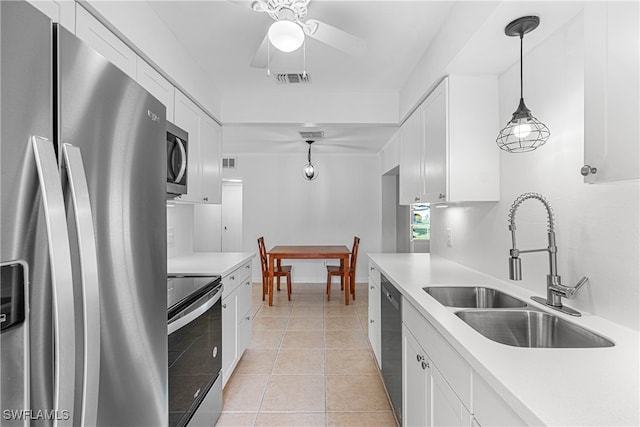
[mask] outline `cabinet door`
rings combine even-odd
[[[447,88],[448,82],[445,78],[428,97],[422,105],[423,122],[425,139],[424,162],[424,179],[425,185],[424,202],[442,202],[447,200],[447,176],[448,158],[447,151],[448,147],[447,116]]]
[[[79,5],[76,9],[76,35],[91,47],[128,75],[135,80],[136,78],[137,56],[135,52],[85,9]]]
[[[401,128],[400,160],[399,183],[399,200],[400,204],[405,205],[420,202],[423,191],[422,167],[423,143],[422,116],[419,107],[405,122]]]
[[[223,300],[222,307],[222,360],[223,384],[226,384],[231,375],[234,366],[238,357],[237,353],[238,333],[237,328],[238,324],[237,319],[237,290]]]
[[[181,201],[202,202],[201,189],[200,158],[200,123],[202,115],[201,111],[198,106],[189,99],[182,93],[182,92],[175,90],[175,124],[187,132],[189,136],[188,147],[187,194],[180,197]]]
[[[640,80],[638,76],[640,72],[640,6],[638,2],[586,2],[585,7],[585,46],[589,47],[585,52],[584,88],[584,139],[585,147],[584,156],[585,164],[597,168],[597,173],[586,175],[584,182],[591,183],[640,178],[640,164],[637,160],[640,156],[640,122],[638,118],[640,114]]]
[[[369,283],[369,289],[368,332],[368,336],[379,369],[382,365],[381,354],[381,331],[380,327],[381,313],[381,299],[379,284],[370,274]],[[375,273],[380,274],[374,269]]]
[[[50,18],[54,22],[59,23],[72,33],[75,33],[75,1],[71,0],[28,0],[28,2]]]
[[[428,363],[425,353],[408,329],[403,325],[402,337],[403,345],[403,394],[402,398],[403,404],[403,418],[402,423],[403,427],[425,427],[428,425],[430,409],[429,406],[430,400],[428,382]]]
[[[471,416],[435,366],[432,363],[429,370],[429,379],[431,416],[429,426],[471,426]]]
[[[137,60],[136,80],[139,84],[166,106],[166,119],[172,123],[175,121],[174,112],[174,86],[157,71],[141,58],[139,56]]]
[[[221,204],[221,127],[212,119],[208,116],[204,115],[201,122],[200,160],[201,162],[202,198],[205,203]]]

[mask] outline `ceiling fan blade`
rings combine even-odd
[[[358,57],[364,54],[366,47],[366,42],[362,39],[337,28],[323,22],[314,19],[310,19],[305,22],[305,28],[309,29],[307,35],[330,46],[350,55]],[[315,26],[315,32],[313,29]]]
[[[254,56],[251,61],[250,66],[254,68],[266,68],[268,64],[268,45],[269,41],[268,38],[268,33],[262,41],[257,50]],[[276,52],[269,52],[270,55],[272,55]]]

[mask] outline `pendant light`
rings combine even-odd
[[[511,119],[507,124],[500,132],[496,140],[498,147],[503,150],[514,153],[532,151],[545,144],[550,136],[550,132],[546,125],[545,125],[534,117],[524,103],[523,92],[523,36],[537,28],[539,24],[539,17],[535,16],[524,16],[509,23],[505,28],[505,34],[512,37],[519,36],[520,40],[520,99],[519,104]]]
[[[311,159],[311,144],[315,142],[312,140],[307,140],[306,143],[309,144],[308,153],[308,163],[304,165],[302,172],[305,179],[310,181],[316,179],[318,175],[318,169],[312,164]]]

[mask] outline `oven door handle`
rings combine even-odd
[[[222,288],[220,288],[213,296],[207,299],[206,296],[198,300],[198,302],[205,300],[200,305],[195,308],[193,308],[195,304],[189,306],[175,316],[177,319],[168,324],[168,335],[169,335],[190,323],[199,317],[212,307],[217,302],[222,298]]]

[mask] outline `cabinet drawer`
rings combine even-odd
[[[225,297],[229,295],[239,286],[244,283],[248,280],[251,281],[251,261],[248,261],[240,267],[235,270],[222,278],[222,282],[224,287],[223,292],[223,296]]]
[[[474,412],[474,417],[481,426],[525,426],[527,425],[495,391],[484,380],[474,373],[473,386]]]
[[[380,283],[380,273],[370,262],[369,267],[369,278],[373,280],[378,284]]]
[[[247,277],[244,282],[239,285],[237,292],[237,297],[238,311],[237,310],[238,324],[244,318],[251,315],[252,294],[252,290],[250,277]]]
[[[403,321],[436,366],[461,401],[468,410],[472,412],[471,403],[471,380],[472,372],[470,367],[466,362],[435,329],[409,302],[402,305],[403,313]]]

